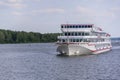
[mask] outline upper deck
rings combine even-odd
[[[63,35],[59,36],[58,37],[59,42],[81,42],[81,40],[85,42],[106,42],[104,41],[110,42],[109,39],[110,39],[110,35],[108,33],[104,32],[103,31],[101,28],[94,26],[96,25],[90,24],[62,24],[61,27],[62,34]]]
[[[93,31],[94,32],[102,32],[102,29],[98,27],[95,27],[94,24],[62,24],[61,27],[61,31],[64,32],[89,32]]]
[[[93,26],[93,24],[63,24],[62,23],[61,28],[92,28]]]

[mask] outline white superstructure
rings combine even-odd
[[[60,55],[69,55],[67,56],[76,55],[91,54],[96,54],[104,52],[111,50],[111,46],[112,48],[111,44],[110,35],[108,33],[102,32],[104,31],[100,28],[95,26],[96,25],[90,24],[62,24],[61,27],[62,35],[60,36],[58,36],[58,43],[57,41],[58,46],[57,51],[58,51]]]

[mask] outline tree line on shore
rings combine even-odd
[[[0,29],[0,43],[35,43],[50,42],[56,42],[57,40],[57,36],[61,34],[59,33],[45,33],[43,34],[35,32],[28,32],[22,31],[18,31],[4,30]]]

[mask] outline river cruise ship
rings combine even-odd
[[[102,53],[108,51],[110,51],[112,47],[110,38],[110,34],[109,34],[105,32],[99,27],[97,27],[93,24],[62,24],[61,27],[62,34],[59,37],[58,35],[58,39],[57,43],[58,45],[57,49],[58,55],[65,55],[69,56],[73,55],[77,55],[92,54],[97,54]]]

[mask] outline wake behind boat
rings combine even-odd
[[[58,44],[57,52],[59,52],[59,55],[65,55],[69,56],[73,55],[77,55],[92,54],[97,54],[111,50],[112,47],[110,38],[110,34],[107,33],[102,30],[101,28],[97,27],[93,24],[62,24],[61,27],[62,34],[63,35],[59,36],[58,37],[57,45]]]

